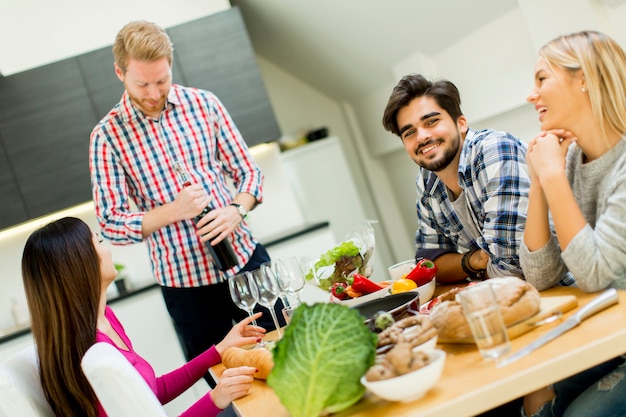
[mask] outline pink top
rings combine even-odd
[[[165,404],[176,398],[204,376],[210,367],[221,362],[221,357],[214,346],[181,367],[157,378],[151,365],[134,351],[132,345],[121,324],[111,308],[106,306],[105,315],[114,330],[125,343],[129,350],[118,347],[105,333],[97,330],[96,335],[96,342],[106,342],[116,347],[137,370],[146,381],[161,403]],[[179,417],[217,416],[222,410],[215,405],[208,392],[183,413]],[[99,403],[99,417],[107,416],[101,405]]]

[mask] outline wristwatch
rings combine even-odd
[[[467,275],[471,279],[478,279],[480,280],[485,279],[486,270],[484,269],[475,270],[470,264],[470,257],[476,252],[481,249],[474,249],[469,251],[464,254],[461,260],[461,265],[463,270]]]
[[[243,220],[247,215],[248,211],[241,205],[237,203],[231,203],[230,205],[235,207],[242,218]]]

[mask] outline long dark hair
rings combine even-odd
[[[97,398],[81,370],[80,362],[87,349],[95,343],[98,309],[101,287],[100,260],[93,243],[91,230],[81,219],[66,217],[51,223],[33,232],[27,241],[22,255],[22,275],[32,322],[31,326],[39,358],[41,383],[47,399],[57,416],[97,416]]]

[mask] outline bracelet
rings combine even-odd
[[[474,249],[469,251],[464,254],[461,260],[461,265],[463,270],[469,277],[474,278],[479,278],[479,279],[483,278],[485,273],[485,269],[474,270],[471,266],[469,260],[474,253],[481,249]]]

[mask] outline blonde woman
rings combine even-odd
[[[626,137],[626,56],[622,48],[610,37],[600,32],[584,31],[553,39],[540,50],[535,72],[535,87],[528,98],[539,114],[542,132],[530,142],[527,159],[531,172],[531,184],[526,227],[520,253],[520,262],[526,279],[540,290],[559,284],[575,285],[587,293],[610,287],[626,289]],[[617,358],[526,397],[524,406],[526,415],[605,416],[626,415],[626,387],[623,368],[615,368],[624,362],[622,358]]]

